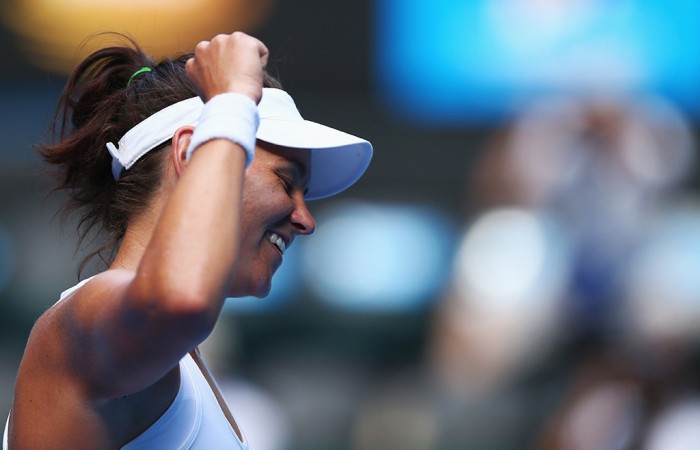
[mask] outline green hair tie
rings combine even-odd
[[[130,86],[131,81],[138,75],[142,73],[151,72],[152,72],[152,68],[148,67],[143,67],[133,73],[129,80],[127,84],[127,87]]]

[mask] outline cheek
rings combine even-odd
[[[245,223],[249,231],[256,227],[264,228],[259,231],[263,232],[272,227],[279,226],[281,222],[287,220],[293,211],[293,203],[286,195],[268,195],[263,202],[259,203],[244,213],[242,224]]]
[[[263,189],[261,186],[254,186],[258,189],[251,188],[244,192],[242,200],[242,221],[253,222],[263,220],[271,215],[278,214],[283,210],[290,201],[289,197],[282,187],[272,184]]]

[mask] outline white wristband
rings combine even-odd
[[[236,93],[223,93],[215,96],[205,103],[198,124],[193,133],[191,141],[186,153],[186,159],[189,160],[200,145],[210,140],[221,138],[229,140],[241,146],[246,151],[246,167],[251,163],[254,157],[257,130],[259,122],[257,106],[251,98],[245,95]]]

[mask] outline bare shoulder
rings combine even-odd
[[[72,366],[78,365],[79,356],[74,356],[84,350],[83,346],[90,344],[82,343],[81,336],[93,327],[98,326],[96,313],[109,307],[108,298],[117,291],[125,288],[133,277],[133,272],[118,270],[110,270],[97,275],[46,310],[36,322],[29,336],[22,363],[31,367],[31,375],[50,372],[52,377],[67,376]]]
[[[18,448],[80,448],[99,448],[118,447],[115,442],[123,443],[144,429],[162,413],[177,392],[178,372],[173,371],[149,389],[132,396],[121,396],[117,399],[95,394],[94,380],[109,364],[102,365],[96,356],[100,342],[95,342],[95,337],[101,336],[90,329],[101,326],[98,319],[90,319],[89,315],[101,316],[109,309],[110,297],[115,297],[115,291],[123,290],[133,277],[129,271],[108,271],[93,278],[47,310],[37,321],[31,332],[18,373],[13,402],[10,429],[11,442]],[[41,425],[42,433],[36,434],[37,424]]]
[[[198,332],[197,322],[209,318],[190,314],[188,308],[172,308],[163,305],[149,289],[148,281],[137,286],[134,272],[123,270],[111,270],[94,277],[64,298],[44,314],[34,327],[25,354],[24,367],[29,368],[20,375],[37,380],[36,374],[44,374],[54,377],[59,376],[82,391],[84,396],[94,401],[107,401],[140,392],[156,384],[175,368],[182,357],[202,340],[197,333],[187,333],[188,327]],[[141,273],[139,278],[149,280],[148,274]]]
[[[134,276],[134,272],[123,270],[108,270],[86,280],[74,290],[52,306],[38,319],[33,329],[28,346],[32,344],[31,339],[35,334],[38,339],[48,333],[52,342],[63,337],[70,339],[83,327],[90,327],[100,316],[94,314],[109,308],[114,304],[109,299],[122,297],[125,290]]]
[[[74,384],[78,386],[87,369],[86,364],[92,360],[91,349],[94,345],[90,338],[92,329],[99,326],[100,317],[108,314],[105,310],[109,305],[110,292],[125,288],[134,273],[126,271],[109,270],[94,277],[49,308],[39,317],[31,331],[25,350],[18,375],[18,381],[23,381],[41,384],[50,379],[53,385],[60,381],[63,386]]]

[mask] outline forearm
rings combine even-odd
[[[169,323],[194,323],[191,335],[199,337],[213,326],[218,316],[237,262],[240,237],[241,203],[245,166],[252,158],[258,121],[256,105],[262,94],[262,70],[267,60],[267,50],[262,43],[240,32],[229,36],[219,35],[210,42],[202,42],[195,48],[195,57],[187,61],[186,69],[206,103],[196,129],[176,132],[172,142],[171,180],[175,179],[165,202],[129,292],[135,308],[144,308],[158,322],[162,321],[157,314],[162,314],[164,327]]]
[[[206,314],[215,320],[229,286],[231,275],[235,268],[239,244],[241,195],[245,162],[245,153],[239,146],[227,140],[217,139],[204,143],[195,154],[178,180],[170,197],[166,202],[147,248],[143,256],[134,281],[134,289],[151,307],[155,306],[172,314]]]

